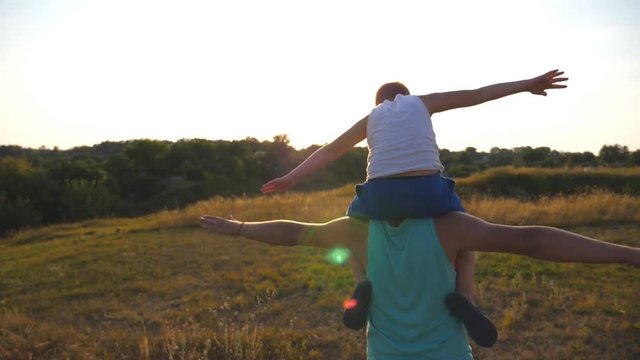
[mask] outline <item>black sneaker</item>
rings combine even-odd
[[[465,297],[459,293],[453,292],[448,295],[445,299],[446,305],[452,314],[463,323],[470,337],[481,347],[490,347],[494,345],[497,340],[497,330],[494,324],[475,306]]]
[[[343,322],[349,329],[358,330],[363,329],[367,322],[368,312],[368,306],[371,300],[371,282],[368,280],[363,280],[357,284],[351,299],[345,302],[345,310],[343,316]]]

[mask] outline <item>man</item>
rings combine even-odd
[[[366,222],[344,217],[322,224],[277,220],[262,222],[244,222],[205,215],[201,219],[204,228],[223,234],[240,236],[274,245],[292,246],[301,245],[328,248],[339,246],[347,247],[352,253],[351,261],[372,281],[373,290],[367,335],[368,359],[391,359],[399,357],[406,359],[472,359],[471,350],[462,324],[450,315],[443,300],[455,287],[455,259],[460,251],[477,251],[511,253],[557,262],[604,263],[622,263],[640,267],[640,249],[600,241],[556,228],[537,226],[510,226],[494,224],[461,212],[455,212],[436,219],[409,219],[393,223],[373,220]]]

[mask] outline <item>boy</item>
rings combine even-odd
[[[566,88],[561,82],[568,80],[561,71],[553,70],[534,78],[491,85],[473,90],[465,90],[412,96],[406,86],[397,82],[385,84],[376,93],[376,106],[372,111],[335,140],[319,149],[285,176],[270,181],[263,185],[262,192],[266,194],[290,189],[301,179],[342,156],[351,148],[366,138],[369,150],[367,165],[367,180],[356,187],[356,194],[347,211],[348,216],[357,218],[389,221],[408,218],[434,218],[456,211],[465,212],[454,190],[454,181],[441,175],[445,168],[441,164],[430,115],[443,111],[476,105],[521,92],[547,96],[546,90]],[[447,296],[446,302],[451,312],[463,322],[472,339],[482,346],[492,346],[498,337],[495,326],[469,301],[473,299],[473,275],[475,263],[475,253],[462,251],[458,256],[456,263],[456,292]],[[357,285],[353,295],[355,305],[345,310],[343,321],[350,329],[361,329],[367,322],[367,308],[371,295],[371,285],[369,281],[356,275]]]

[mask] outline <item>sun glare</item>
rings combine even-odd
[[[343,308],[346,309],[352,309],[356,307],[358,303],[356,299],[350,298],[352,299],[347,299],[343,301]]]
[[[350,255],[350,251],[349,250],[345,248],[338,247],[332,249],[328,251],[326,255],[326,259],[331,263],[335,265],[340,265],[344,264],[348,260]]]

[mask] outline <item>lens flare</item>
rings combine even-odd
[[[347,309],[352,309],[356,307],[358,303],[356,299],[350,298],[352,299],[347,299],[343,301],[343,308],[349,310]]]
[[[337,265],[341,265],[345,263],[348,259],[350,255],[350,251],[348,250],[349,249],[337,247],[339,248],[334,248],[328,251],[326,255],[327,260],[331,263]]]

